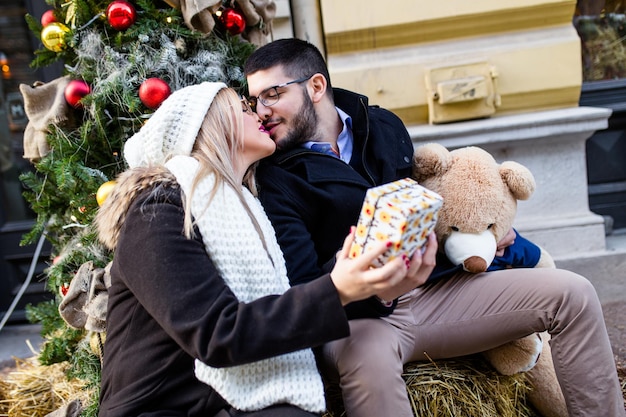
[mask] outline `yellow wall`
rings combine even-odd
[[[370,0],[320,0],[327,57],[334,85],[360,92],[369,96],[372,103],[386,107],[398,114],[408,124],[428,123],[428,97],[431,93],[426,86],[426,74],[434,68],[466,65],[482,61],[495,69],[495,89],[500,100],[494,116],[507,114],[577,106],[582,80],[580,41],[571,23],[576,1],[538,0],[446,0],[442,1],[412,0],[396,0],[383,3]]]

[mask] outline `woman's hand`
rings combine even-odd
[[[398,285],[376,294],[380,298],[384,300],[390,301],[424,284],[434,269],[436,262],[436,257],[438,245],[435,233],[433,231],[428,237],[427,241],[423,250],[416,250],[410,260],[406,260],[409,266],[406,276]]]
[[[407,292],[423,284],[427,279],[434,268],[437,249],[437,242],[434,233],[430,234],[423,253],[418,249],[409,260],[406,256],[397,258],[378,268],[371,267],[372,262],[389,248],[389,244],[381,244],[377,247],[368,251],[354,259],[349,259],[348,254],[354,238],[354,230],[346,238],[342,249],[337,256],[337,261],[331,273],[331,277],[337,289],[343,305],[376,295],[382,299],[390,301]]]
[[[354,239],[354,227],[344,241],[343,247],[338,254],[336,263],[330,274],[332,280],[338,292],[343,305],[356,301],[368,298],[395,286],[405,278],[409,270],[409,266],[405,259],[397,258],[378,268],[371,267],[373,261],[388,249],[391,243],[383,243],[353,259],[349,259],[349,251]]]

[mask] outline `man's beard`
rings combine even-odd
[[[303,91],[303,102],[296,115],[291,121],[291,126],[285,136],[278,141],[276,141],[277,149],[280,150],[286,150],[294,148],[308,141],[315,140],[315,136],[318,124],[318,119],[312,101],[304,88]]]

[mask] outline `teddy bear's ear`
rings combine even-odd
[[[500,174],[505,184],[506,183],[514,197],[519,200],[527,200],[535,190],[536,184],[533,176],[529,169],[519,163],[512,161],[505,161],[500,166]]]
[[[417,181],[421,182],[426,179],[435,176],[440,176],[448,170],[452,162],[452,156],[448,150],[442,145],[435,143],[428,143],[417,147],[414,153],[413,178]]]

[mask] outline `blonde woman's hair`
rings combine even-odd
[[[234,162],[240,158],[244,148],[244,127],[242,105],[241,100],[234,90],[228,88],[219,91],[209,107],[196,139],[191,155],[200,162],[200,167],[194,179],[190,193],[185,199],[185,211],[184,232],[187,237],[193,236],[193,224],[191,214],[189,209],[195,189],[200,180],[211,174],[215,177],[215,184],[206,207],[208,207],[217,190],[224,185],[233,189],[250,217],[265,248],[265,241],[259,225],[249,206],[246,202],[240,184],[236,178]],[[257,191],[254,172],[255,174],[256,162],[247,171],[242,182],[256,197]]]

